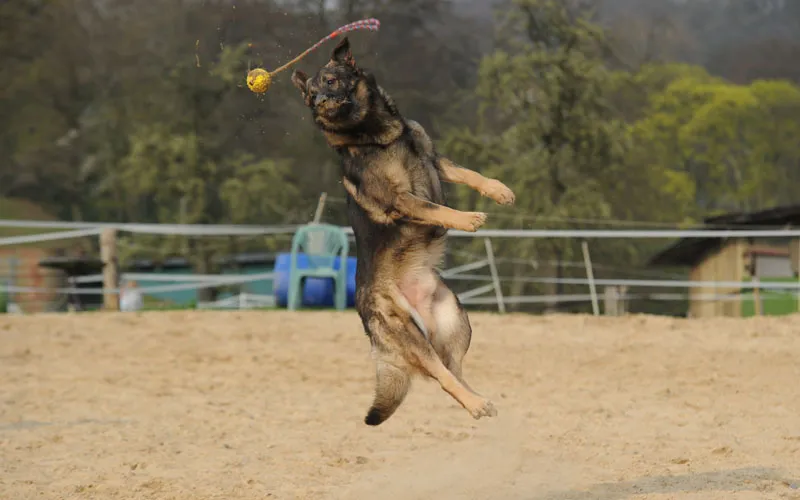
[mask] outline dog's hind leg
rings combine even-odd
[[[496,416],[497,412],[492,402],[476,393],[462,382],[458,376],[448,369],[431,344],[427,342],[425,350],[421,349],[415,352],[420,368],[430,376],[438,381],[443,390],[449,394],[455,399],[476,419],[486,416]]]
[[[451,395],[457,401],[476,419],[486,416],[493,416],[497,413],[491,401],[475,393],[464,385],[445,365],[429,341],[407,314],[401,320],[401,315],[392,314],[391,318],[373,318],[369,323],[369,329],[374,342],[373,347],[378,365],[378,378],[374,402],[364,422],[370,425],[377,425],[386,420],[401,403],[408,389],[407,377],[413,372],[421,373],[437,380],[444,391]]]
[[[462,361],[470,346],[472,331],[467,313],[456,296],[440,278],[438,282],[432,301],[432,314],[435,319],[435,327],[431,342],[435,350],[449,370],[468,388],[470,388],[463,376],[462,369]]]
[[[404,298],[408,300],[411,311],[418,311],[426,326],[427,338],[436,354],[437,359],[444,367],[446,372],[440,371],[444,379],[455,378],[470,397],[474,396],[483,399],[465,381],[462,372],[462,361],[470,345],[472,332],[467,313],[453,293],[435,272],[414,273],[401,280],[399,287]],[[452,392],[440,378],[428,369],[432,376],[438,380],[444,389],[455,398],[477,418],[481,416],[494,416],[496,412],[492,404],[485,399],[486,413],[476,414],[463,399],[459,399],[460,390],[456,385],[452,385],[459,393]],[[431,362],[429,366],[432,367],[438,363]]]

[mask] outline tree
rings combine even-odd
[[[0,125],[3,130],[0,140],[0,194],[31,198],[49,205],[62,204],[70,208],[77,197],[76,186],[80,181],[78,159],[73,149],[82,117],[95,89],[94,72],[80,52],[88,45],[89,33],[82,17],[76,13],[81,0],[58,0],[51,2],[38,2],[23,0],[19,2],[4,2],[0,4],[0,55],[4,62],[0,71]]]
[[[795,138],[800,130],[800,89],[787,81],[758,81],[749,86],[733,84],[690,69],[682,75],[674,74],[674,81],[651,94],[646,112],[633,126],[637,157],[651,165],[651,169],[667,172],[676,182],[673,192],[676,198],[691,191],[694,199],[686,206],[694,206],[696,216],[718,211],[748,211],[795,201],[792,194],[798,187],[798,164],[800,149]]]
[[[521,217],[497,221],[495,225],[512,226],[527,225],[525,215],[539,218],[538,227],[546,226],[548,221],[559,220],[559,227],[571,219],[594,219],[612,217],[615,203],[608,196],[610,187],[623,179],[622,164],[629,140],[625,124],[616,118],[605,97],[611,75],[602,62],[603,31],[586,20],[587,12],[580,7],[570,7],[563,2],[544,0],[514,0],[510,11],[501,24],[500,48],[482,60],[479,72],[478,93],[483,111],[481,125],[475,129],[455,129],[449,135],[444,148],[454,157],[473,167],[477,164],[490,175],[503,180],[517,193],[516,209]],[[575,244],[564,240],[514,242],[513,255],[528,258],[550,259],[558,262],[553,271],[558,278],[565,272],[560,262],[575,254]],[[522,285],[518,283],[512,293],[522,291]],[[468,201],[469,205],[478,202],[473,196]]]
[[[290,209],[297,195],[296,183],[292,178],[291,161],[269,157],[260,159],[244,151],[224,151],[218,134],[209,134],[208,128],[213,126],[213,119],[241,68],[236,48],[221,53],[219,61],[213,62],[204,80],[197,78],[186,89],[181,67],[176,68],[176,86],[191,104],[172,121],[159,125],[142,124],[135,130],[130,140],[128,155],[122,158],[106,186],[105,196],[118,197],[116,205],[125,209],[124,218],[130,220],[175,223],[253,223],[298,222],[301,216]],[[156,253],[183,253],[198,273],[216,272],[213,259],[222,251],[231,249],[230,240],[169,238],[138,237],[132,243],[158,249]],[[201,290],[201,300],[208,300],[212,290]],[[176,111],[181,111],[182,102],[178,101]],[[154,239],[161,241],[158,245],[151,244]]]
[[[615,72],[609,92],[610,102],[628,121],[631,145],[625,156],[625,175],[615,187],[614,199],[626,201],[617,205],[616,216],[621,219],[640,220],[674,224],[693,223],[702,213],[696,202],[697,173],[690,159],[683,158],[677,128],[691,121],[696,103],[705,101],[705,86],[719,82],[700,67],[686,64],[646,64],[636,73]],[[666,95],[665,90],[675,85],[680,80],[682,92]],[[676,164],[683,164],[686,168],[672,168]]]

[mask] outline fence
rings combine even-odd
[[[473,261],[442,271],[442,278],[451,283],[459,282],[476,284],[458,294],[463,304],[470,306],[493,306],[503,313],[511,304],[591,303],[593,314],[599,314],[601,300],[606,312],[625,311],[625,301],[645,299],[657,301],[683,301],[688,300],[722,302],[749,299],[759,302],[777,299],[761,292],[786,292],[797,301],[800,296],[800,283],[796,280],[785,282],[758,282],[754,288],[753,281],[657,279],[619,279],[595,277],[595,270],[602,267],[592,263],[589,241],[596,239],[629,238],[649,239],[702,238],[740,239],[745,238],[800,238],[800,229],[765,229],[743,230],[718,229],[702,230],[578,230],[568,229],[490,230],[472,232],[452,231],[448,234],[455,238],[483,238],[485,255],[473,255]],[[0,247],[62,239],[95,237],[108,230],[138,234],[200,236],[284,235],[293,233],[299,226],[281,226],[165,224],[62,222],[11,220],[0,220],[0,227],[56,230],[60,232],[0,238]],[[507,276],[499,273],[497,263],[513,261],[514,257],[495,256],[492,241],[498,239],[522,239],[526,238],[545,239],[567,238],[581,240],[582,261],[558,264],[582,267],[585,277],[574,278],[522,275]],[[125,273],[118,277],[119,281],[138,280],[159,280],[171,283],[140,288],[140,293],[147,294],[245,284],[274,279],[274,273],[263,273],[252,275],[143,275]],[[0,293],[13,294],[118,295],[125,290],[117,287],[85,287],[77,285],[103,282],[103,274],[82,277],[58,287],[6,282],[0,285]],[[515,282],[585,286],[586,293],[550,295],[504,295],[502,285]],[[236,308],[271,307],[275,301],[267,295],[245,292],[216,301],[197,304],[201,308]],[[647,292],[646,289],[682,289],[683,293]],[[727,290],[722,292],[707,292],[716,289]],[[352,229],[345,227],[347,233],[352,235]]]

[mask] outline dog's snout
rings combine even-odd
[[[314,105],[317,106],[326,102],[328,98],[327,97],[326,95],[322,94],[317,94],[314,99]]]

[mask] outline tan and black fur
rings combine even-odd
[[[419,124],[403,118],[392,100],[371,75],[357,66],[345,37],[333,51],[330,61],[312,78],[297,70],[292,78],[328,143],[342,158],[343,185],[348,193],[348,215],[356,240],[357,259],[356,282],[356,307],[370,340],[377,367],[376,387],[374,401],[365,419],[367,425],[379,425],[393,414],[405,398],[413,374],[432,377],[475,418],[497,415],[493,403],[470,388],[463,378],[461,364],[471,342],[471,327],[466,312],[455,295],[444,283],[436,271],[445,251],[445,235],[448,228],[475,231],[486,221],[486,213],[460,211],[447,207],[441,181],[464,184],[503,204],[513,203],[514,195],[504,184],[459,166],[438,154],[431,140]]]

